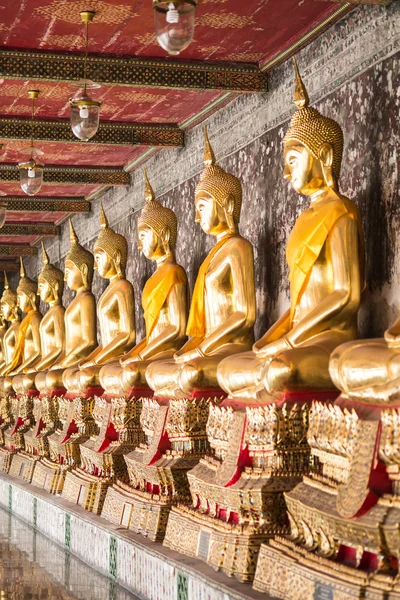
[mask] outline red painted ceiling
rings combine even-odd
[[[84,40],[79,13],[83,10],[96,10],[95,21],[90,25],[89,53],[158,58],[169,56],[157,43],[154,34],[152,0],[0,0],[0,46],[8,48],[31,49],[61,52],[82,52]],[[178,58],[205,61],[231,61],[263,64],[288,47],[337,9],[338,4],[313,0],[202,0],[196,9],[195,40]],[[103,120],[120,122],[167,123],[182,125],[218,98],[219,93],[210,91],[185,91],[123,87],[115,85],[90,91],[93,97],[103,101],[101,116]],[[27,98],[27,90],[34,88],[41,89],[41,94],[36,103],[36,117],[69,119],[68,99],[77,91],[66,84],[30,81],[0,80],[0,117],[28,117],[30,113],[30,102]],[[69,144],[51,143],[35,143],[45,153],[43,160],[44,164],[125,166],[141,155],[146,148],[140,147],[103,146],[78,142]],[[96,186],[58,186],[44,185],[39,195],[74,196],[87,196],[96,190]],[[0,157],[2,163],[17,163],[26,156],[20,152],[28,144],[22,141],[1,140],[4,144]],[[9,213],[6,222],[37,221],[59,221],[63,214]],[[0,183],[0,194],[17,195],[22,193],[18,184]],[[17,240],[28,243],[34,240],[29,237]]]

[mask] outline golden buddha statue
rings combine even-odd
[[[72,368],[76,369],[81,361],[87,358],[97,345],[96,301],[91,289],[93,274],[94,259],[93,254],[81,246],[70,219],[70,240],[71,246],[66,258],[64,279],[71,290],[76,291],[76,295],[66,309],[64,318],[65,344],[55,363],[50,366],[45,379],[46,392],[64,389],[63,376],[65,370]],[[43,379],[40,384],[44,390]]]
[[[285,159],[284,178],[291,183],[296,192],[310,198],[311,206],[300,214],[288,239],[286,254],[289,269],[290,291],[290,307],[253,347],[253,351],[225,359],[218,369],[218,383],[230,396],[262,403],[292,392],[328,392],[336,389],[329,375],[329,360],[331,353],[340,343],[357,338],[357,316],[363,284],[364,254],[363,238],[359,212],[355,204],[339,192],[338,184],[343,150],[343,134],[339,125],[331,119],[323,116],[315,109],[309,106],[309,99],[295,62],[296,81],[295,102],[298,108],[292,119],[284,140],[284,155]]]
[[[187,328],[188,342],[175,354],[173,359],[153,362],[149,366],[146,373],[147,381],[158,397],[177,398],[189,397],[196,391],[202,393],[218,389],[217,376],[217,366],[224,357],[250,348],[253,341],[253,327],[255,320],[255,299],[253,253],[252,245],[240,235],[238,229],[242,200],[241,181],[215,164],[215,157],[205,129],[204,169],[196,189],[195,198],[196,220],[206,234],[216,237],[216,244],[201,265],[194,289]]]
[[[147,387],[145,372],[151,361],[171,358],[184,343],[187,317],[188,291],[187,277],[183,268],[175,262],[175,252],[177,229],[177,222],[175,213],[155,200],[154,192],[144,170],[146,203],[138,220],[138,241],[139,249],[145,257],[156,263],[156,270],[147,282],[143,290],[142,299],[146,329],[146,337],[142,340],[129,352],[120,359],[119,363],[111,363],[100,370],[100,380],[102,388],[110,395],[121,395],[135,388],[143,389]]]
[[[40,323],[40,332],[41,354],[31,366],[25,369],[22,378],[22,387],[24,392],[38,390],[43,393],[47,391],[46,384],[46,370],[50,368],[59,357],[63,349],[65,337],[64,318],[64,308],[61,303],[63,290],[63,283],[64,275],[60,270],[49,263],[49,259],[42,241],[42,255],[43,267],[38,278],[38,293],[42,301],[49,304],[50,308],[43,318]]]
[[[127,259],[127,242],[123,236],[114,232],[109,226],[102,204],[100,204],[100,217],[101,231],[94,247],[95,267],[101,277],[109,279],[110,283],[99,299],[97,310],[100,326],[101,344],[97,346],[79,367],[74,367],[66,370],[63,377],[64,384],[68,391],[80,394],[86,394],[89,389],[100,388],[99,374],[101,367],[122,355],[131,349],[135,341],[134,294],[132,284],[124,278]]]
[[[40,324],[42,319],[42,315],[38,308],[37,283],[26,276],[24,265],[21,256],[20,261],[20,280],[17,288],[18,304],[21,311],[26,314],[20,325],[12,362],[7,369],[8,374],[10,377],[18,375],[13,381],[13,388],[18,393],[23,393],[23,373],[33,367],[41,355],[40,330]]]
[[[12,391],[12,380],[6,380],[7,373],[11,365],[18,337],[18,333],[20,325],[20,313],[18,305],[18,297],[16,292],[10,288],[6,273],[4,273],[4,290],[1,299],[2,314],[5,320],[9,322],[10,326],[7,330],[2,340],[2,361],[0,365],[0,390],[8,393]]]

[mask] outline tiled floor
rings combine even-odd
[[[0,600],[72,600],[76,599],[87,600],[137,600],[136,596],[121,588],[109,579],[97,573],[68,552],[4,510],[0,508]]]

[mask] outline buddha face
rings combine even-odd
[[[7,320],[9,320],[10,317],[12,317],[13,311],[13,309],[7,302],[1,301],[1,310],[3,317]]]
[[[66,259],[64,274],[64,279],[71,290],[77,290],[84,285],[82,271],[71,261]]]
[[[151,260],[158,258],[163,254],[163,250],[160,247],[160,242],[159,237],[152,228],[144,224],[138,225],[138,246],[139,250],[143,253],[145,257]]]
[[[204,191],[196,192],[195,203],[195,221],[199,223],[204,232],[211,235],[217,235],[229,229],[227,223],[225,211],[210,194]]]
[[[52,302],[55,298],[54,299],[54,294],[52,288],[48,282],[44,279],[40,277],[39,276],[38,283],[38,294],[43,302],[47,303]]]
[[[94,265],[94,269],[98,271],[99,275],[103,278],[109,279],[116,275],[115,263],[109,255],[102,249],[99,248],[95,250],[94,255],[95,262]]]
[[[32,302],[29,296],[27,295],[23,292],[17,292],[17,302],[21,312],[26,312],[32,309]]]
[[[308,196],[313,194],[325,185],[325,181],[320,160],[316,159],[307,148],[298,142],[294,141],[289,141],[285,143],[284,152],[284,158],[285,162],[284,173],[284,178],[290,182],[297,193]]]

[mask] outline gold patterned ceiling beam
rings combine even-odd
[[[137,145],[150,146],[181,147],[184,145],[184,132],[176,126],[170,125],[144,124],[101,122],[98,131],[95,136],[86,143],[92,144],[133,146]],[[74,143],[81,143],[72,132],[69,120],[42,120],[34,119],[33,124],[33,136],[36,141],[44,141]],[[0,139],[7,140],[25,140],[31,137],[31,121],[23,118],[3,117],[0,120]]]
[[[2,196],[1,200],[7,202],[7,210],[10,212],[30,212],[49,213],[53,212],[68,213],[89,213],[91,209],[90,202],[86,201],[83,197],[42,197],[28,198],[25,196]]]
[[[355,5],[385,5],[389,4],[392,0],[347,0],[348,3]],[[334,2],[341,3],[344,1],[342,0],[317,0],[315,1]]]
[[[242,92],[263,92],[267,90],[267,76],[255,65],[237,63],[233,64],[223,64],[204,62],[171,61],[99,56],[88,56],[87,77],[103,85],[120,85],[132,87],[147,87],[186,90],[203,90]],[[0,49],[0,73],[3,78],[63,82],[76,81],[84,77],[84,55],[59,54]]]
[[[0,261],[0,274],[4,271],[9,272],[16,272],[19,270],[19,266],[17,262],[13,262],[9,261],[5,262]]]
[[[96,185],[125,186],[130,184],[130,175],[121,168],[101,167],[102,168],[72,166],[66,167],[48,166],[46,165],[44,171],[44,183],[50,184],[67,185]],[[15,165],[3,164],[0,170],[0,182],[19,182],[19,170]]]
[[[0,227],[0,236],[24,236],[37,235],[49,237],[50,236],[56,236],[60,233],[60,228],[56,225],[52,223],[5,223],[1,229]]]
[[[36,255],[37,249],[28,245],[17,244],[13,244],[1,245],[0,243],[0,256],[31,256]]]

